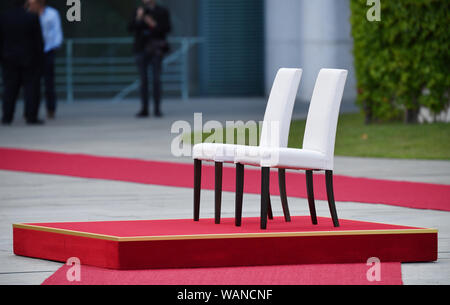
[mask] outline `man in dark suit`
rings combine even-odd
[[[160,107],[161,93],[161,84],[162,62],[163,56],[169,51],[169,47],[166,38],[171,29],[170,15],[167,9],[157,4],[155,0],[142,0],[143,5],[137,9],[129,25],[129,30],[135,33],[134,51],[136,55],[136,60],[140,76],[141,110],[136,117],[149,117],[148,77],[148,66],[151,65],[153,73],[153,85],[154,113],[156,117],[162,116]]]
[[[25,118],[28,124],[35,125],[44,123],[38,119],[39,101],[36,97],[36,91],[43,60],[43,40],[39,18],[37,15],[27,12],[24,6],[26,1],[24,0],[12,0],[12,7],[4,12],[0,16],[0,58],[3,70],[3,109],[2,124],[7,125],[12,123],[14,116],[16,102],[19,94],[20,89],[23,85],[24,90],[25,110]]]

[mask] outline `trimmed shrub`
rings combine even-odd
[[[446,109],[449,105],[450,71],[450,58],[449,54],[450,46],[450,0],[381,0],[381,20],[369,22],[367,18],[367,12],[371,7],[366,0],[351,0],[351,14],[352,33],[354,40],[354,53],[358,92],[357,102],[363,110],[366,116],[366,122],[391,120],[403,117],[406,122],[416,122],[420,106],[428,107],[433,113],[438,113]]]

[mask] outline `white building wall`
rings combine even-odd
[[[310,102],[317,74],[321,68],[340,68],[349,70],[349,75],[343,101],[353,103],[356,97],[356,84],[353,66],[352,45],[349,0],[265,0],[265,53],[266,92],[269,93],[273,80],[278,69],[282,67],[298,67],[303,69],[303,74],[298,96],[301,101]]]

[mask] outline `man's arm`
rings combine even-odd
[[[144,23],[143,17],[143,12],[144,12],[142,7],[138,7],[133,13],[128,24],[128,28],[127,26],[129,32],[135,32],[138,28],[142,27]]]
[[[163,9],[161,13],[161,16],[156,20],[150,17],[149,16],[146,20],[147,25],[152,28],[153,31],[158,32],[162,34],[166,34],[170,33],[171,29],[170,15],[168,11],[169,10]]]
[[[61,24],[61,19],[59,14],[57,10],[55,10],[55,16],[53,19],[54,31],[55,36],[54,38],[54,42],[57,48],[61,47],[64,37]]]
[[[170,33],[172,29],[171,22],[170,14],[168,10],[165,10],[164,17],[164,27],[163,29],[166,34]]]
[[[2,21],[3,16],[0,16],[0,63],[2,62],[3,50],[3,19]]]
[[[34,47],[35,51],[34,49],[36,55],[37,65],[41,67],[43,63],[44,51],[44,44],[41,27],[40,21],[38,16],[33,16],[33,21],[32,25],[33,29]]]

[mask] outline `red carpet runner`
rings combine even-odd
[[[69,176],[78,177],[132,182],[137,183],[189,188],[193,188],[193,168],[192,164],[149,161],[121,158],[59,153],[14,149],[0,148],[0,169],[5,170]],[[432,209],[450,211],[450,185],[444,185],[394,181],[340,176],[336,175],[334,179],[336,200],[353,202],[376,203],[423,209]],[[305,175],[301,172],[287,172],[287,196],[307,198],[305,182]],[[260,171],[249,167],[245,173],[245,192],[256,194],[260,193]],[[235,191],[235,175],[234,168],[224,167],[223,191]],[[204,166],[202,184],[203,189],[214,190],[214,166],[208,165]],[[323,175],[315,175],[315,197],[320,200],[326,200],[326,193]],[[279,194],[277,174],[274,170],[271,177],[271,194],[275,195]]]
[[[368,280],[367,273],[373,275],[366,264],[343,264],[309,265],[273,266],[250,267],[206,268],[125,271],[111,270],[81,265],[79,282],[69,282],[67,273],[71,274],[70,267],[65,265],[44,281],[42,285],[372,285],[376,284],[387,285],[402,285],[401,263],[381,263],[380,270],[380,281],[373,281]],[[373,277],[368,277],[373,280]]]

